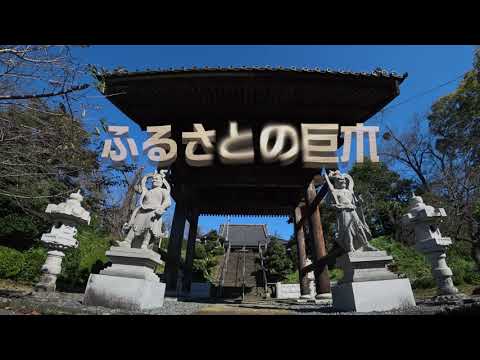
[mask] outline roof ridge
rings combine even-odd
[[[266,224],[228,224],[228,226],[266,226]],[[220,224],[223,225],[227,225],[225,224]]]
[[[291,66],[289,67],[280,66],[274,67],[267,65],[262,66],[248,66],[226,67],[211,67],[207,66],[199,67],[191,66],[193,67],[163,68],[154,69],[146,68],[142,70],[129,71],[124,68],[116,68],[112,70],[101,69],[101,71],[97,72],[96,77],[112,77],[147,75],[167,73],[205,72],[230,72],[255,71],[278,72],[314,73],[341,75],[349,75],[358,76],[377,77],[396,78],[404,80],[408,76],[408,72],[401,75],[395,71],[388,71],[379,67],[369,72],[361,71],[337,70],[333,70],[329,68],[324,68],[314,67],[315,68]]]

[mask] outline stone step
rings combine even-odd
[[[234,251],[230,253],[226,271],[224,277],[223,285],[226,287],[241,287],[245,281],[245,286],[250,287],[255,287],[263,284],[258,284],[259,280],[263,279],[260,266],[258,259],[259,255],[252,251],[246,253]],[[245,262],[245,279],[243,275],[243,270],[244,260]]]

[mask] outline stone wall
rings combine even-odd
[[[277,283],[276,284],[276,298],[281,299],[296,299],[300,298],[300,286],[298,283],[294,284],[284,284],[280,282],[279,282]],[[315,286],[313,281],[311,281],[310,284],[310,294],[313,298],[315,295]]]

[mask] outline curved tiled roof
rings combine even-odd
[[[269,238],[268,233],[265,224],[222,224],[219,230],[219,234],[233,247],[258,247],[259,244],[264,245],[268,244]]]
[[[334,70],[327,68],[323,69],[319,68],[295,67],[284,67],[280,66],[276,67],[268,66],[216,67],[194,67],[188,68],[182,67],[178,68],[156,69],[148,69],[143,70],[129,71],[123,68],[118,68],[111,71],[102,70],[96,74],[97,78],[103,77],[108,78],[144,76],[152,75],[171,74],[204,73],[213,73],[217,72],[224,73],[232,72],[239,73],[243,72],[272,73],[314,73],[321,74],[342,75],[360,77],[374,77],[393,78],[397,79],[401,82],[408,76],[408,72],[401,75],[394,71],[390,72],[384,69],[378,68],[370,72],[358,72],[346,70]]]

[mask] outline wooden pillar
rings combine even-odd
[[[193,268],[193,262],[195,251],[196,238],[198,225],[198,217],[199,217],[197,209],[193,209],[189,223],[189,232],[186,252],[186,256],[184,276],[183,286],[182,290],[187,293],[189,293],[191,289],[192,278]]]
[[[317,206],[309,219],[313,242],[313,252],[314,262],[317,262],[321,258],[327,255],[321,220],[319,207]],[[331,293],[329,275],[327,265],[321,271],[316,267],[314,272],[315,277],[316,295]],[[316,197],[316,191],[313,182],[311,182],[308,187],[307,192],[307,203],[310,205]]]
[[[178,270],[180,266],[181,252],[184,230],[185,230],[186,214],[185,206],[181,200],[179,199],[175,206],[174,218],[173,219],[170,237],[168,246],[167,259],[165,266],[166,282],[166,290],[171,294],[176,293],[177,286]]]
[[[306,255],[305,236],[303,226],[298,226],[299,223],[302,217],[302,210],[305,206],[305,204],[299,204],[295,209],[294,233],[296,238],[297,244],[297,252],[298,268],[299,276],[300,290],[301,296],[310,295],[310,291],[309,280],[306,274],[302,274],[302,271],[306,264]]]

